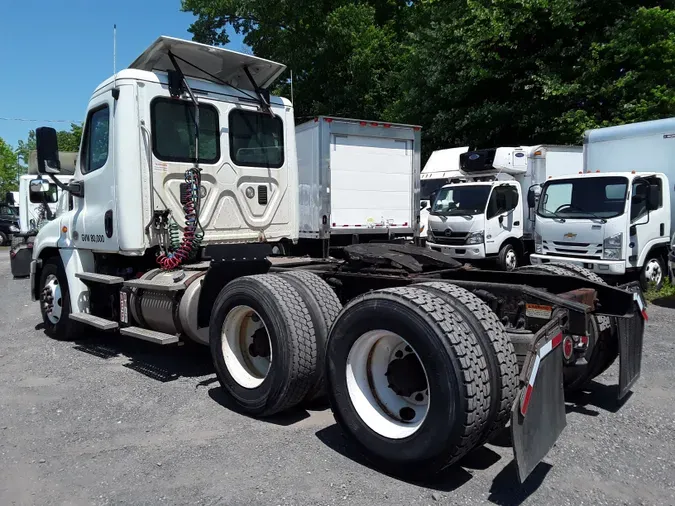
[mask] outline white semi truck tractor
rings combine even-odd
[[[66,339],[97,330],[110,332],[110,339],[134,338],[169,346],[189,340],[209,346],[222,390],[244,414],[263,417],[326,396],[343,431],[376,466],[404,476],[429,474],[448,466],[510,424],[519,478],[524,479],[553,445],[565,425],[564,388],[580,387],[620,357],[619,396],[624,397],[640,374],[643,325],[641,293],[587,280],[585,271],[549,266],[549,271],[497,273],[464,268],[449,256],[407,244],[378,243],[347,245],[330,258],[285,259],[275,264],[269,258],[275,244],[299,239],[299,192],[293,105],[286,99],[271,96],[267,90],[285,66],[249,55],[162,36],[127,68],[104,82],[95,90],[87,108],[83,139],[73,180],[61,186],[73,197],[68,210],[42,227],[34,243],[30,292],[39,304],[47,335]],[[41,127],[36,132],[40,173],[47,176],[60,173],[55,130]]]

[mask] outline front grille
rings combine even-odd
[[[553,245],[554,244],[558,246],[573,247],[577,247],[586,248],[590,246],[590,243],[584,243],[566,242],[568,241],[563,242],[559,242],[553,241]]]
[[[602,259],[602,244],[583,243],[552,241],[550,243],[547,241],[543,241],[543,247],[548,253],[569,257],[582,257],[592,259]]]
[[[439,232],[440,235],[433,234],[433,242],[438,244],[449,245],[464,245],[468,234],[467,232],[451,232],[450,235],[445,235],[445,232]]]

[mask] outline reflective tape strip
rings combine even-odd
[[[648,322],[648,317],[646,309],[646,306],[645,306],[641,296],[637,293],[634,293],[634,299],[637,303],[642,315],[643,319]]]
[[[521,407],[521,413],[524,417],[528,408],[531,396],[540,364],[543,359],[556,348],[560,345],[563,339],[563,334],[561,332],[539,349],[528,381],[528,385],[524,395]]]

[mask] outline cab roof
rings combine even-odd
[[[615,177],[625,177],[629,178],[655,176],[658,173],[652,172],[640,172],[637,171],[633,172],[588,172],[580,174],[564,175],[550,178],[546,181],[567,180],[571,179],[588,178]]]
[[[254,86],[246,75],[245,68],[249,71],[257,87],[264,89],[269,87],[285,70],[287,66],[272,61],[222,48],[162,35],[145,50],[128,68],[148,71],[166,71],[174,68],[168,53],[174,54],[184,76],[219,83],[223,82],[237,88],[254,91]]]

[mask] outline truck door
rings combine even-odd
[[[488,203],[486,211],[485,233],[486,249],[486,254],[497,254],[505,240],[510,237],[521,238],[523,233],[523,220],[522,201],[519,189],[517,186],[508,183],[495,185],[492,190]]]
[[[645,248],[652,246],[647,243],[656,239],[663,238],[665,243],[670,231],[666,223],[669,211],[663,212],[663,185],[661,179],[656,177],[634,179],[630,192],[630,222],[628,248],[628,258],[631,265],[637,266],[638,260],[646,254]],[[647,211],[647,193],[650,185],[656,185],[659,189],[661,206],[657,210]]]
[[[113,101],[109,92],[97,98],[96,102],[91,103],[84,129],[81,151],[78,161],[79,167],[75,180],[83,182],[84,196],[76,198],[75,206],[77,210],[73,222],[73,230],[77,232],[76,247],[102,251],[115,252],[119,249],[115,223],[116,211],[116,198],[123,198],[123,195],[115,195],[115,191],[124,192],[123,188],[116,188],[115,173],[113,159],[112,131],[113,123],[112,119]],[[130,203],[127,205],[140,205],[140,203]]]

